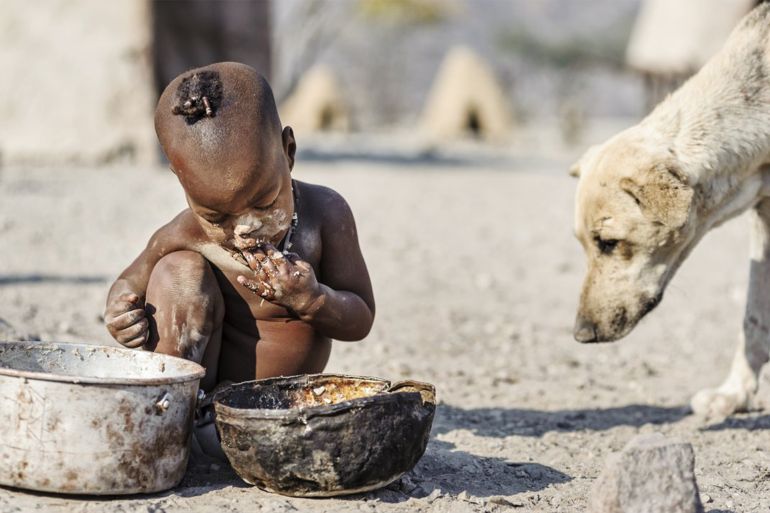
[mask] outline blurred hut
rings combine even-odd
[[[429,138],[454,138],[471,136],[489,140],[500,140],[508,135],[512,127],[512,118],[506,96],[488,64],[467,47],[454,47],[446,56],[431,87],[422,117],[422,127]]]
[[[0,68],[4,72],[0,85],[0,157],[4,164],[15,163],[58,165],[65,163],[98,163],[118,159],[126,159],[145,163],[154,161],[157,153],[152,120],[154,97],[150,62],[151,30],[148,1],[108,2],[101,0],[48,0],[44,2],[30,2],[26,0],[8,0],[3,2],[3,14],[0,18]]]
[[[282,104],[280,108],[280,113],[283,123],[292,127],[299,132],[346,131],[350,129],[351,121],[349,107],[337,78],[330,68],[322,65],[317,65],[306,72],[300,79],[294,91]]]
[[[627,64],[645,77],[648,109],[652,109],[656,104],[698,70],[721,47],[736,24],[751,8],[760,3],[756,0],[644,0],[632,31],[626,54]]]

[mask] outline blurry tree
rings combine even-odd
[[[509,29],[498,36],[498,45],[502,50],[515,54],[537,66],[554,70],[557,78],[558,112],[563,140],[569,144],[579,143],[584,130],[585,114],[580,97],[586,84],[581,78],[586,70],[597,67],[619,71],[626,69],[625,53],[634,20],[634,13],[630,12],[627,16],[587,35],[579,33],[559,38],[548,37],[542,33],[537,33],[522,25]]]
[[[499,46],[503,49],[520,55],[533,62],[544,66],[563,69],[571,69],[584,68],[596,65],[620,69],[625,68],[625,51],[630,33],[632,18],[628,17],[628,23],[614,24],[605,30],[599,30],[601,37],[589,36],[578,34],[559,40],[549,40],[532,32],[524,27],[516,27],[500,35],[498,39]]]
[[[444,20],[450,9],[450,3],[444,0],[359,0],[358,7],[360,13],[371,21],[380,22],[386,22],[402,26],[412,26],[436,23]]]
[[[354,4],[350,1],[297,0],[290,4],[286,14],[286,20],[283,24],[284,30],[283,39],[278,39],[274,42],[283,58],[278,64],[284,69],[275,91],[279,102],[289,96],[296,88],[302,75],[316,63],[324,52],[336,38],[344,26],[352,17]],[[291,52],[283,51],[284,44]]]

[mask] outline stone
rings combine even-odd
[[[442,491],[440,488],[436,488],[426,497],[426,501],[430,504],[431,504],[435,501],[442,496]]]
[[[640,435],[632,439],[621,452],[611,455],[608,459],[604,470],[593,486],[589,511],[595,513],[702,513],[703,509],[694,473],[694,454],[691,444],[677,439],[668,439],[658,432],[650,435]]]

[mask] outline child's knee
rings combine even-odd
[[[175,293],[181,293],[189,291],[198,291],[211,274],[213,280],[213,275],[207,261],[198,253],[191,251],[179,251],[170,253],[159,260],[152,271],[148,288],[148,294],[151,289]]]
[[[172,354],[199,362],[207,345],[221,323],[224,313],[223,300],[215,277],[207,261],[198,253],[190,251],[179,251],[167,255],[160,260],[153,270],[147,292],[146,308],[151,325],[150,347],[155,347],[158,351]]]

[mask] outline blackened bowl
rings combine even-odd
[[[235,384],[220,391],[213,398],[217,426],[223,449],[236,473],[245,481],[267,491],[293,496],[331,496],[358,493],[382,487],[394,481],[414,467],[425,451],[435,411],[435,388],[430,384],[411,381],[391,382],[376,378],[329,374],[316,374],[266,379]]]

